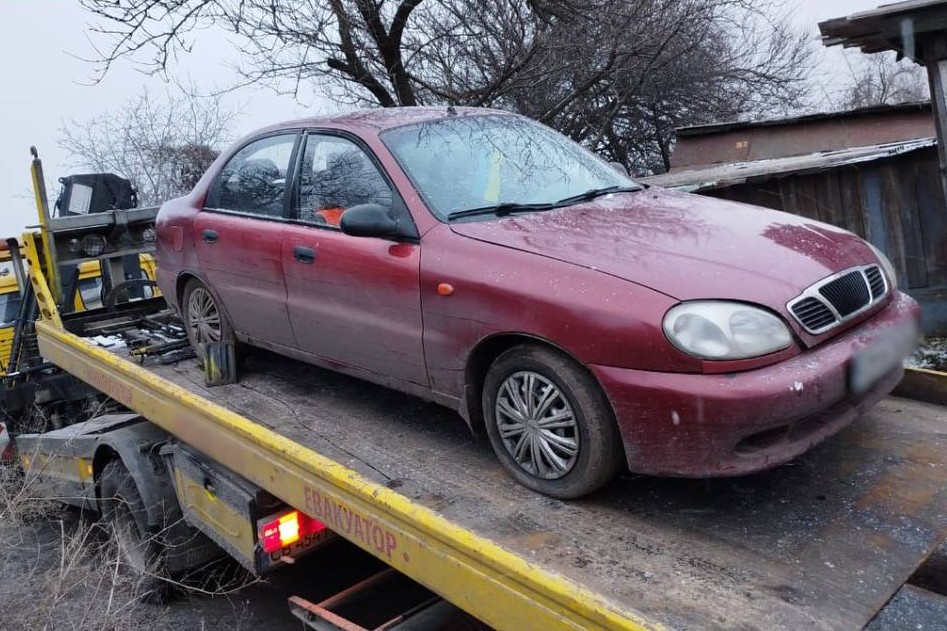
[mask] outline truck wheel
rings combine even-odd
[[[236,345],[236,340],[232,326],[224,313],[220,308],[210,290],[202,282],[192,278],[186,284],[183,292],[181,309],[188,338],[199,360],[203,364],[206,354],[204,345],[216,342],[228,343]]]
[[[482,402],[488,436],[500,461],[514,479],[530,489],[561,499],[574,499],[595,491],[616,476],[624,461],[623,447],[611,407],[595,380],[571,359],[551,349],[535,345],[520,345],[501,354],[489,369],[485,379]]]
[[[148,528],[144,504],[133,478],[121,461],[113,460],[106,465],[99,479],[101,496],[100,503],[103,520],[110,528],[114,544],[113,557],[119,564],[117,575],[124,578],[131,586],[134,596],[144,602],[159,604],[167,602],[171,593],[170,584],[162,561],[160,547]]]

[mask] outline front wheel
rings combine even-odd
[[[501,463],[518,482],[538,492],[561,499],[573,499],[595,491],[616,476],[624,461],[622,443],[610,405],[595,380],[570,358],[551,349],[535,345],[521,345],[501,354],[488,371],[484,384],[482,405],[488,436]]]

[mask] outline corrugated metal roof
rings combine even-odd
[[[666,174],[637,179],[642,183],[694,192],[785,175],[821,171],[841,166],[863,163],[907,153],[938,145],[935,137],[914,140],[796,156],[756,161],[715,165],[704,168],[677,171]]]

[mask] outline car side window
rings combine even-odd
[[[284,194],[287,176],[297,133],[265,137],[249,144],[237,152],[222,169],[208,196],[207,207],[278,218],[284,216]]]
[[[392,205],[392,192],[386,180],[365,151],[352,141],[341,137],[315,134],[309,134],[307,138],[300,169],[299,184],[294,202],[294,217],[304,222],[338,230],[343,212],[353,206],[369,203],[376,203],[389,210]]]

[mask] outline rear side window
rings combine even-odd
[[[350,140],[338,136],[310,134],[307,138],[300,168],[298,193],[294,206],[294,217],[305,222],[332,228],[338,228],[343,211],[353,206],[374,202],[389,210],[392,205],[392,191],[385,179],[366,152]]]
[[[267,137],[250,143],[235,154],[222,169],[208,196],[207,207],[269,217],[284,217],[284,197],[286,182],[297,134],[293,133]]]

